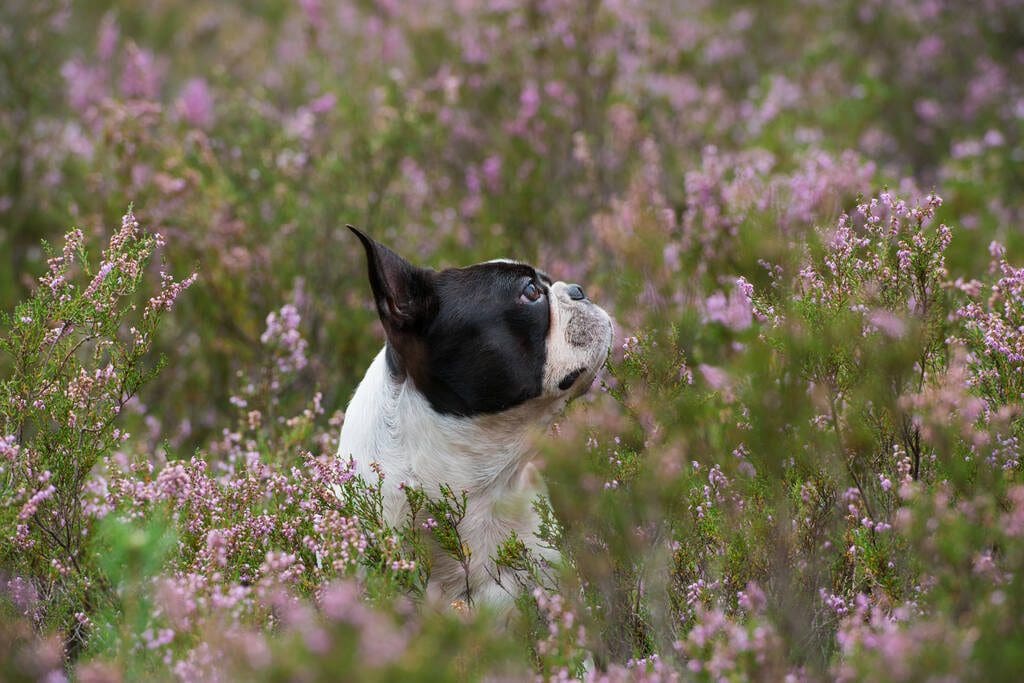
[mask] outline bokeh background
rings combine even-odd
[[[924,207],[931,192],[943,198],[925,223],[952,227],[952,243],[919,247],[943,257],[925,269],[930,290],[986,298],[1003,262],[1020,263],[1024,253],[1024,6],[1019,0],[803,0],[775,2],[720,0],[308,0],[68,2],[5,0],[0,9],[0,307],[7,312],[34,291],[48,259],[41,245],[78,226],[93,245],[106,241],[131,203],[141,225],[167,239],[161,255],[171,273],[200,275],[165,321],[155,345],[168,364],[125,411],[132,438],[123,450],[160,468],[195,455],[214,464],[228,455],[242,406],[265,400],[265,423],[299,413],[316,393],[321,447],[328,453],[346,401],[383,339],[368,295],[362,249],[344,226],[353,223],[417,263],[441,268],[508,256],[533,262],[559,278],[579,283],[617,319],[614,368],[549,449],[554,508],[579,544],[575,554],[583,603],[612,605],[574,653],[524,647],[513,675],[598,675],[614,663],[622,676],[827,677],[868,672],[911,681],[922,668],[894,669],[883,644],[901,642],[893,657],[914,662],[910,646],[889,634],[848,647],[834,637],[842,619],[860,609],[860,624],[886,618],[929,587],[929,556],[905,539],[883,550],[850,533],[848,487],[881,502],[902,460],[882,457],[904,441],[911,408],[898,400],[933,381],[958,393],[952,411],[980,381],[946,376],[955,328],[944,328],[891,362],[857,347],[841,366],[872,388],[859,393],[836,379],[830,417],[844,447],[788,431],[822,381],[761,405],[755,400],[815,359],[800,332],[789,328],[780,340],[753,330],[800,298],[779,282],[800,280],[807,261],[835,274],[855,264],[828,264],[840,214],[884,193]],[[728,500],[778,506],[779,519],[803,519],[810,488],[821,494],[831,550],[778,550],[780,529],[759,528],[746,508],[703,538],[705,555],[680,553],[696,527],[692,494],[712,505],[708,467],[742,480],[740,445],[762,452],[754,482]],[[709,644],[741,603],[735,594],[759,576],[781,653],[761,660],[729,638],[733,669],[676,646],[703,623],[687,591],[730,607],[706,623]],[[930,662],[938,676],[976,673],[976,635],[1019,634],[1019,618],[988,632],[961,601],[992,596],[973,585],[932,610],[950,627],[948,660]],[[176,662],[199,660],[182,636],[151,649],[174,653],[144,665],[169,676]],[[673,495],[651,493],[669,456],[695,466]],[[940,466],[956,440],[936,437],[922,452],[935,488],[952,477]],[[679,586],[644,592],[650,576],[633,564],[645,554],[659,558]],[[918,330],[903,316],[935,317],[904,297],[875,328]],[[841,347],[849,329],[808,314],[810,337]],[[844,410],[863,415],[882,402],[885,393],[894,413],[870,428],[845,425]],[[994,516],[1007,509],[1020,464],[1006,468],[990,502]],[[862,269],[854,303],[842,310],[874,310],[877,288]],[[588,571],[594,541],[622,564]],[[640,542],[632,531],[666,518],[689,532],[652,531]],[[820,552],[829,558],[799,582],[789,570]],[[998,546],[987,536],[962,549],[967,573],[976,554]],[[132,654],[113,648],[96,657],[126,671]],[[988,401],[986,415],[1021,402],[1011,391]],[[588,477],[605,482],[587,501],[572,501]],[[698,393],[678,394],[674,382],[697,372]],[[998,438],[1013,438],[1020,428],[1007,408]],[[269,459],[286,471],[296,456],[279,451]],[[630,480],[640,482],[617,502],[606,497]],[[952,508],[973,496],[958,490],[942,503]],[[936,317],[948,323],[962,306],[951,302]],[[846,666],[860,646],[867,652],[862,669]],[[599,442],[591,459],[564,455]],[[900,578],[884,578],[886,562],[899,562]],[[774,363],[779,348],[790,349],[791,365]],[[870,558],[842,555],[862,542]],[[539,613],[562,619],[545,597]],[[925,629],[916,642],[949,634]],[[600,534],[629,536],[620,547]],[[988,377],[1020,367],[1013,359]],[[461,643],[447,630],[438,642]]]
[[[748,230],[767,242],[792,238],[833,217],[859,193],[870,195],[882,187],[919,192],[941,188],[945,212],[962,230],[953,247],[954,274],[974,275],[994,238],[1019,248],[1024,167],[1021,144],[1024,17],[1015,1],[953,2],[432,2],[56,3],[4,2],[1,211],[4,264],[0,300],[6,310],[27,292],[43,260],[40,239],[54,240],[72,225],[98,236],[133,202],[145,224],[175,241],[169,260],[185,269],[198,264],[202,276],[178,314],[166,344],[180,361],[161,380],[163,430],[203,435],[216,426],[237,369],[252,361],[266,314],[291,300],[300,306],[313,360],[307,388],[319,383],[329,406],[342,406],[374,346],[360,254],[343,224],[355,223],[411,258],[439,267],[506,255],[537,262],[562,277],[587,283],[598,300],[611,301],[627,258],[611,233],[629,234],[631,217],[621,207],[642,192],[651,210],[670,213],[663,238],[668,263],[693,260],[698,272],[678,271],[680,282],[705,285],[755,266],[744,247],[744,219],[753,212],[766,217]],[[594,219],[611,212],[606,230]]]

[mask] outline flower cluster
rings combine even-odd
[[[305,368],[308,362],[306,357],[307,343],[302,337],[298,329],[301,319],[295,306],[291,304],[286,304],[279,311],[268,313],[266,320],[266,328],[260,338],[261,342],[274,350],[278,370],[283,376],[296,372]]]
[[[1007,262],[1004,247],[994,241],[989,248],[992,258],[990,269],[998,274],[998,279],[993,283],[987,300],[982,300],[980,291],[972,292],[976,296],[957,312],[972,340],[980,343],[980,348],[970,360],[974,375],[973,379],[993,407],[1024,401],[1024,384],[1020,383],[1024,372],[1024,267],[1018,269]]]

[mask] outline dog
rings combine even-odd
[[[540,520],[531,502],[547,493],[530,453],[531,442],[572,400],[588,390],[609,353],[614,329],[609,314],[588,299],[581,286],[558,281],[526,263],[503,259],[439,271],[417,267],[354,227],[348,226],[364,246],[371,292],[387,339],[347,406],[337,455],[355,460],[358,473],[368,482],[381,483],[386,521],[395,527],[408,518],[408,504],[402,485],[418,487],[435,500],[444,485],[467,494],[466,511],[457,531],[468,551],[468,562],[460,562],[436,547],[432,551],[427,597],[443,604],[510,606],[515,595],[499,580],[493,557],[513,531],[536,556],[555,562],[558,552],[540,542],[536,535]]]

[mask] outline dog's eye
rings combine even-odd
[[[534,282],[530,280],[524,287],[519,298],[526,302],[535,302],[539,300],[543,294],[543,290]]]

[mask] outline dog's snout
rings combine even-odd
[[[567,288],[567,292],[569,296],[572,300],[582,300],[586,298],[586,296],[582,288],[577,284],[570,284]]]

